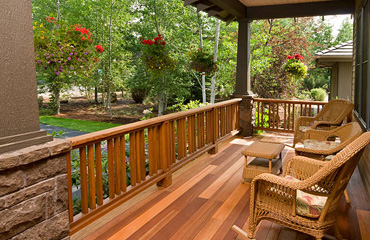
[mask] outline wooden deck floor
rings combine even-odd
[[[243,158],[240,151],[257,139],[255,138],[244,139],[236,138],[220,146],[218,155],[205,155],[188,164],[173,175],[173,184],[167,188],[160,188],[153,186],[118,209],[110,213],[104,218],[94,223],[72,236],[71,239],[153,239],[160,240],[199,239],[203,240],[210,239],[235,239],[238,235],[230,229],[235,224],[246,230],[249,208],[250,184],[241,184]],[[340,207],[340,215],[338,220],[342,234],[345,239],[370,239],[370,206],[357,168],[347,189],[352,201],[351,205],[346,203],[343,197]],[[262,221],[258,228],[256,240],[273,239],[277,240],[314,239],[309,236],[267,221]],[[283,164],[294,155],[293,148],[286,147],[283,152]],[[289,143],[292,139],[287,137],[277,136],[269,136],[271,140]]]

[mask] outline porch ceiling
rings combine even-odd
[[[248,7],[265,6],[277,5],[290,4],[308,3],[315,2],[319,2],[328,1],[326,0],[238,0],[241,2],[246,6]],[[333,1],[335,0],[331,0]]]
[[[296,17],[317,16],[344,14],[353,14],[355,7],[355,0],[184,0],[184,5],[191,5],[197,8],[198,11],[204,11],[210,16],[215,16],[227,22],[231,22],[239,18],[247,18],[252,20],[257,19],[288,18]]]

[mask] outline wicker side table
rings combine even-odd
[[[282,172],[282,152],[285,146],[284,144],[280,143],[267,142],[259,141],[260,142],[255,142],[251,145],[246,148],[242,153],[245,157],[245,164],[243,170],[243,182],[247,181],[251,181],[254,177],[262,173],[271,173],[278,174],[279,171]],[[252,160],[248,161],[248,157],[256,157]]]

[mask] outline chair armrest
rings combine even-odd
[[[296,123],[300,125],[297,126],[309,126],[316,121],[317,121],[316,117],[309,117],[305,116],[301,116],[297,118]]]
[[[299,180],[304,180],[310,177],[315,174],[318,170],[327,164],[326,162],[321,161],[301,156],[297,156],[288,160],[284,171],[283,176],[289,175]]]
[[[334,130],[324,130],[308,129],[305,133],[305,139],[311,139],[320,140],[324,141],[328,139],[328,137],[332,136],[334,134]]]
[[[314,123],[313,122],[312,128],[314,129],[320,126],[320,125],[329,126],[339,126],[339,124],[333,122],[325,121],[318,121]]]

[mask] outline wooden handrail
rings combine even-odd
[[[188,162],[208,151],[212,153],[217,152],[217,144],[239,130],[239,104],[242,99],[238,98],[214,104],[150,119],[72,138],[73,151],[67,156],[68,176],[68,193],[70,227],[72,234],[117,206],[121,203],[136,195],[155,183],[161,186],[168,186],[171,182],[171,174]],[[73,216],[72,182],[77,183],[76,178],[74,182],[71,178],[77,176],[80,184],[76,186],[80,189],[81,213]]]
[[[91,142],[116,136],[122,134],[156,125],[163,122],[167,121],[171,121],[183,118],[192,115],[211,110],[214,108],[218,108],[227,106],[235,103],[239,103],[242,99],[240,98],[237,98],[209,105],[208,105],[194,109],[178,112],[154,118],[132,123],[104,130],[70,138],[73,148],[77,148],[81,145]]]
[[[256,118],[255,125],[254,129],[259,130],[278,132],[282,132],[293,133],[295,120],[300,116],[313,116],[317,114],[327,102],[310,101],[290,100],[272,99],[254,98],[254,105],[256,114]]]
[[[283,103],[291,103],[306,104],[323,105],[324,105],[328,102],[320,101],[311,101],[295,100],[291,100],[275,99],[257,98],[253,98],[254,101],[266,102]]]

